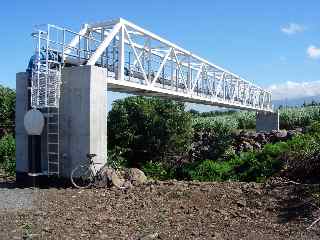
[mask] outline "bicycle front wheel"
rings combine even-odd
[[[73,169],[73,170],[71,174],[71,181],[73,185],[77,188],[86,188],[90,187],[93,183],[94,179],[94,175],[92,169],[87,165],[80,165]]]

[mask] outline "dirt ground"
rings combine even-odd
[[[0,208],[0,239],[145,239],[253,239],[320,239],[320,222],[314,224],[312,228],[307,230],[308,226],[320,216],[320,212],[315,199],[311,197],[310,191],[319,191],[319,186],[301,185],[274,181],[267,184],[229,182],[219,183],[181,182],[174,181],[162,182],[156,181],[124,191],[113,188],[109,189],[102,188],[82,190],[71,188],[56,188],[36,189],[28,188],[23,190],[32,191],[32,208],[19,207],[15,208]],[[1,191],[18,191],[13,182],[1,182],[0,187]]]

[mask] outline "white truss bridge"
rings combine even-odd
[[[272,112],[271,99],[271,93],[231,72],[208,61],[124,19],[115,20],[83,25],[79,32],[51,25],[39,26],[33,34],[36,44],[36,53],[32,73],[32,107],[39,108],[59,107],[59,100],[61,79],[60,78],[62,68],[70,66],[87,65],[96,65],[106,69],[106,80],[108,84],[108,90],[125,92],[143,95],[164,97],[177,100],[216,106],[266,112]]]

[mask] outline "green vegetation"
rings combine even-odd
[[[206,116],[205,114],[201,114],[201,116],[195,116],[193,120],[193,126],[197,129],[201,128],[204,129],[215,127],[216,123],[217,122],[225,128],[233,129],[254,129],[255,127],[255,114],[254,112],[242,111],[231,111],[224,114],[221,113],[216,116]]]
[[[236,111],[220,112],[219,114],[209,113],[197,113],[197,114],[193,111],[191,111],[194,117],[193,125],[198,128],[201,126],[205,128],[209,127],[217,121],[224,124],[227,127],[231,127],[235,129],[255,129],[255,113],[246,111]],[[314,105],[315,106],[297,107],[291,107],[283,108],[279,109],[280,119],[280,129],[293,129],[297,127],[302,127],[310,125],[313,121],[320,121],[320,106]]]
[[[261,182],[275,173],[279,171],[282,165],[280,158],[281,154],[288,148],[286,143],[279,142],[281,143],[266,145],[262,151],[256,151],[244,152],[239,155],[236,155],[229,160],[215,161],[217,160],[205,160],[189,166],[185,166],[186,170],[184,172],[186,173],[185,178],[187,179],[203,181],[219,181],[234,180],[251,182],[249,181]]]
[[[161,100],[158,98],[136,97],[128,97],[128,98],[116,101],[113,106],[108,116],[108,148],[111,150],[117,149],[121,156],[127,159],[127,165],[140,167],[149,161],[160,162],[166,162],[167,166],[176,161],[176,157],[188,151],[191,145],[193,130],[191,124],[191,114],[184,111],[184,105],[170,100]]]
[[[231,145],[233,138],[232,133],[235,129],[236,126],[235,121],[231,119],[227,120],[221,117],[212,118],[211,116],[207,118],[197,118],[193,119],[193,127],[195,132],[193,141],[195,146],[194,147],[196,152],[199,152],[199,156],[196,156],[196,158],[206,159],[207,158],[213,159],[217,159],[224,154]]]
[[[0,168],[4,169],[8,174],[13,175],[15,172],[15,165],[16,167],[15,158],[15,140],[11,134],[5,134],[0,140]]]
[[[14,127],[15,113],[15,91],[9,88],[4,87],[0,85],[0,137],[6,133],[11,132],[13,132]]]
[[[15,172],[15,140],[13,136],[14,125],[15,115],[15,91],[9,88],[4,87],[0,85],[0,168],[4,170],[8,174],[13,175]]]
[[[147,162],[142,168],[143,172],[148,176],[155,180],[163,180],[170,179],[175,177],[175,173],[173,168],[170,169],[170,168],[166,166],[162,163],[158,162],[154,162],[150,161],[151,162]]]
[[[150,177],[161,180],[172,178],[205,181],[224,181],[228,180],[264,182],[270,176],[281,174],[289,177],[294,171],[296,177],[303,180],[307,179],[303,172],[308,172],[312,181],[315,177],[315,172],[320,170],[316,163],[320,161],[317,155],[320,151],[319,143],[320,117],[320,106],[310,106],[302,108],[284,108],[280,110],[281,126],[290,129],[297,127],[307,127],[308,134],[299,135],[288,141],[267,144],[260,150],[251,150],[236,154],[232,146],[235,132],[241,129],[255,129],[255,114],[247,111],[230,111],[222,113],[213,112],[205,114],[192,110],[187,114],[184,110],[184,106],[173,101],[142,97],[129,97],[129,98],[115,102],[108,118],[109,136],[109,148],[112,153],[111,157],[121,165],[141,167],[144,172]],[[308,164],[313,166],[315,170],[311,170]]]
[[[309,107],[293,108],[284,108],[280,110],[280,127],[284,129],[292,129],[296,127],[304,127],[309,125],[314,121],[320,121],[320,106],[307,106]]]
[[[216,161],[218,160],[208,160],[200,161],[195,164],[185,165],[184,167],[185,179],[204,181],[224,181],[228,180],[263,182],[268,178],[276,174],[280,174],[295,180],[303,182],[318,182],[320,178],[318,174],[320,170],[320,132],[316,133],[312,132],[304,135],[299,135],[292,139],[286,142],[280,142],[273,144],[268,144],[260,151],[256,151],[244,152],[228,160]]]

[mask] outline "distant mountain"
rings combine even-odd
[[[313,96],[311,97],[307,97],[292,99],[288,99],[276,100],[272,101],[275,108],[278,108],[280,105],[285,106],[302,106],[305,101],[307,104],[312,102],[313,101],[320,102],[320,96]]]

